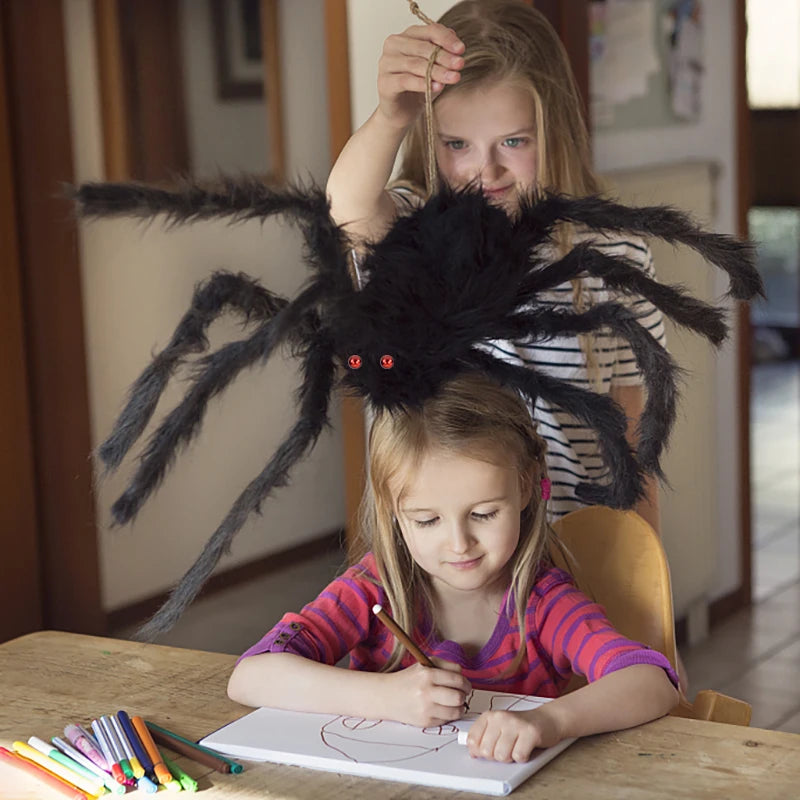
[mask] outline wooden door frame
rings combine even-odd
[[[148,182],[172,182],[175,175],[191,172],[180,36],[180,10],[177,0],[94,0],[94,10],[106,180],[142,180]],[[270,172],[262,177],[267,183],[283,181],[285,174],[285,139],[283,118],[278,0],[260,0],[261,33],[264,46],[264,94],[267,99],[267,120]]]
[[[24,341],[21,347],[25,365],[35,501],[35,531],[19,531],[19,536],[36,535],[41,579],[41,627],[89,633],[105,633],[105,619],[101,605],[99,566],[92,463],[80,264],[76,226],[61,187],[74,179],[62,2],[24,3],[2,2],[1,6],[10,147],[13,166],[13,219],[5,218],[4,225],[13,226],[18,253],[19,309]]]
[[[0,451],[0,546],[4,555],[0,567],[0,602],[5,609],[14,609],[14,613],[0,616],[0,642],[42,628],[43,610],[32,432],[30,413],[29,377],[26,353],[20,257],[18,240],[14,168],[8,98],[3,18],[0,14],[0,240],[3,244],[3,256],[0,262],[0,359],[5,366],[4,379],[0,385],[0,439],[4,445]]]
[[[750,424],[751,406],[751,344],[752,334],[749,305],[739,302],[736,316],[738,327],[737,358],[738,378],[739,486],[740,586],[729,595],[711,605],[709,620],[712,625],[752,602],[752,494]],[[751,154],[751,131],[746,72],[746,0],[736,0],[734,26],[735,79],[736,103],[735,157],[737,166],[734,181],[736,204],[737,234],[745,239],[749,236],[748,215],[752,199]]]

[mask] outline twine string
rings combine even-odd
[[[424,111],[425,125],[425,150],[426,182],[427,196],[429,197],[438,190],[438,173],[436,165],[434,142],[433,102],[432,85],[432,70],[441,47],[435,46],[428,60],[425,83],[425,107]],[[408,0],[410,11],[426,24],[433,24],[434,20],[428,17],[419,7],[418,3],[413,0]]]

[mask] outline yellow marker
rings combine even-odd
[[[89,781],[82,776],[76,773],[22,741],[14,741],[11,746],[19,755],[41,766],[91,796],[98,796],[97,787],[95,783]]]

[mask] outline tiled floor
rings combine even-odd
[[[751,476],[753,491],[753,591],[755,600],[767,597],[778,588],[800,579],[800,361],[783,361],[755,365],[752,371],[751,418]]]
[[[752,371],[751,427],[753,504],[753,582],[754,606],[738,613],[713,630],[708,640],[682,652],[693,689],[713,688],[751,703],[753,707],[753,725],[800,733],[800,557],[800,361],[759,364]]]
[[[798,452],[800,369],[797,364],[782,372],[772,365],[754,370],[754,384],[758,391],[753,415],[755,508],[754,576],[758,602],[717,626],[705,642],[681,652],[690,678],[690,694],[700,688],[713,688],[753,704],[753,725],[800,733],[800,591],[798,547],[800,536],[798,517]],[[165,644],[239,654],[262,635],[286,610],[295,609],[314,596],[343,565],[344,554],[336,550],[302,564],[201,600],[191,607],[173,630],[158,641]],[[124,630],[115,635],[126,636],[132,631]]]

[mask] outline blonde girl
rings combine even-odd
[[[370,434],[370,478],[364,502],[364,530],[369,551],[298,614],[289,613],[239,660],[229,681],[229,696],[240,703],[399,721],[424,727],[459,719],[473,687],[558,698],[531,711],[493,711],[482,714],[471,726],[468,742],[471,755],[502,761],[526,761],[534,748],[552,746],[562,739],[629,727],[661,716],[677,703],[676,677],[665,657],[619,635],[598,607],[578,592],[567,573],[553,567],[548,560],[548,529],[542,499],[545,445],[537,435],[526,405],[516,394],[479,375],[465,375],[449,382],[419,410],[377,413]],[[387,609],[434,661],[434,668],[418,665],[371,611],[376,603]],[[573,673],[585,675],[590,683],[575,692],[559,696]],[[334,666],[349,654],[350,670]]]
[[[346,227],[356,242],[380,239],[397,216],[419,205],[427,194],[423,111],[428,59],[436,47],[440,48],[431,74],[434,94],[434,152],[440,180],[453,187],[479,186],[489,200],[514,214],[521,194],[542,188],[580,196],[598,192],[598,182],[592,171],[588,139],[579,97],[567,57],[555,31],[540,13],[521,0],[465,0],[454,5],[436,24],[416,25],[386,39],[378,69],[379,106],[346,145],[331,172],[327,187],[335,220]],[[494,354],[519,364],[531,365],[564,380],[610,395],[621,405],[629,418],[629,438],[635,446],[636,428],[644,400],[641,375],[627,342],[602,332],[589,338],[570,336],[532,345],[524,342],[495,342]],[[552,520],[581,505],[573,490],[580,483],[607,479],[594,432],[540,398],[532,412],[548,448],[548,468],[554,489],[548,510]],[[652,334],[663,343],[664,333],[661,314],[647,301],[608,290],[600,279],[588,277],[561,285],[542,298],[555,305],[583,310],[598,302],[615,301],[629,305]],[[652,257],[644,242],[634,237],[595,236],[595,247],[629,260],[653,276]],[[658,530],[657,486],[651,481],[636,510]],[[587,234],[565,228],[552,258]],[[398,179],[387,189],[395,159],[405,141]]]

